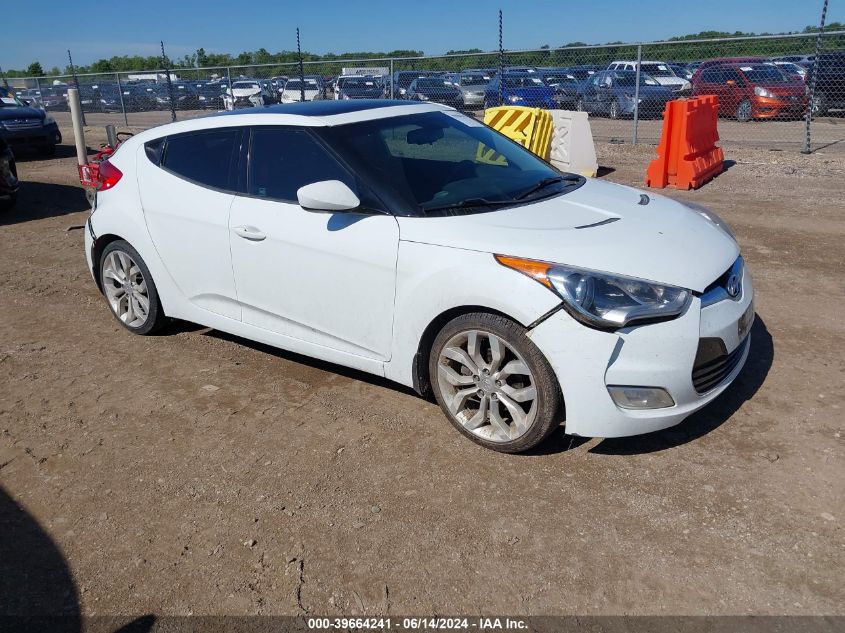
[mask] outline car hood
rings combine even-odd
[[[652,78],[658,83],[663,86],[673,86],[686,84],[688,80],[676,76],[672,77],[664,76],[654,77]]]
[[[532,86],[530,87],[524,87],[508,88],[504,91],[508,94],[512,94],[520,96],[537,97],[545,96],[550,98],[554,93],[554,89],[548,86]]]
[[[33,118],[44,119],[46,113],[42,110],[30,107],[8,106],[0,107],[0,120],[17,119],[29,119]]]
[[[399,217],[401,240],[547,261],[674,285],[700,292],[727,270],[740,253],[736,242],[719,228],[688,207],[663,196],[649,194],[649,204],[640,204],[642,192],[632,188],[589,179],[582,187],[563,195],[518,207],[470,215],[428,218]]]
[[[372,88],[342,88],[340,92],[348,96],[355,97],[379,97],[383,95],[385,89],[378,87],[374,87]]]
[[[233,88],[232,92],[235,97],[245,97],[259,95],[261,91],[259,89],[249,88]]]

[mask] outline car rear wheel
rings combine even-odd
[[[520,325],[504,317],[486,313],[472,313],[455,318],[445,325],[435,339],[429,356],[429,374],[436,400],[452,424],[464,435],[478,444],[500,452],[513,453],[528,450],[542,441],[559,425],[562,397],[554,372],[548,362]]]
[[[146,264],[134,248],[126,241],[118,240],[109,244],[104,250],[100,260],[100,277],[102,289],[112,313],[125,328],[134,333],[142,335],[150,334],[161,328],[166,318],[160,303],[156,288]]]
[[[736,117],[738,121],[742,122],[746,122],[751,120],[753,114],[751,101],[745,100],[738,105],[737,110]]]
[[[821,92],[816,92],[814,95],[810,105],[811,109],[811,116],[824,116],[827,112],[827,104],[826,95]]]

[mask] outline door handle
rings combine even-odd
[[[266,235],[256,227],[250,226],[237,226],[232,229],[238,236],[251,241],[260,241],[265,239]]]

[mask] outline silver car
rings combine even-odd
[[[480,109],[484,107],[484,97],[485,89],[491,78],[490,75],[477,72],[464,71],[459,73],[450,73],[445,76],[446,81],[459,88],[462,94],[464,106],[468,108],[475,108]]]

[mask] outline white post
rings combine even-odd
[[[68,88],[68,98],[72,120],[77,156],[79,166],[87,164],[87,149],[84,137],[84,132],[82,120],[82,108],[79,96],[78,88]]]

